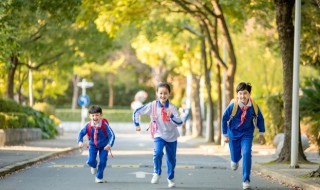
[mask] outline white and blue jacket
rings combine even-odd
[[[169,100],[163,105],[161,104],[159,100],[157,100],[156,105],[157,105],[156,112],[156,117],[157,115],[156,121],[158,126],[158,130],[155,132],[154,137],[155,138],[159,137],[168,142],[175,142],[180,135],[177,129],[177,126],[179,126],[183,123],[179,116],[179,114],[175,106],[169,102]],[[140,115],[149,115],[152,121],[152,102],[150,102],[134,110],[133,115],[133,121],[135,125],[136,126],[140,126]],[[161,107],[164,106],[165,108],[165,112],[172,112],[172,114],[170,118],[170,121],[166,122],[163,121],[161,115]]]

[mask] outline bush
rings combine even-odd
[[[275,136],[276,135],[283,132],[284,124],[284,116],[283,99],[281,95],[272,95],[265,98],[258,99],[254,99],[257,103],[264,117],[265,125],[265,137],[268,144],[272,144]],[[256,133],[259,131],[255,129]],[[255,135],[256,138],[259,135]]]
[[[0,97],[0,112],[6,112],[1,114],[5,116],[5,123],[4,128],[10,128],[31,127],[40,128],[42,132],[42,137],[45,138],[53,138],[56,134],[57,136],[58,132],[55,124],[53,120],[49,118],[50,117],[40,111],[35,110],[30,107],[26,106],[23,106],[12,100],[2,99]],[[11,111],[11,116],[6,114],[10,113]]]
[[[5,112],[3,113],[12,112],[24,112],[25,108],[13,100],[7,99],[1,99],[0,97],[0,112]]]
[[[48,139],[53,137],[58,134],[58,131],[53,121],[53,120],[48,117],[42,112],[35,110],[29,107],[27,109],[27,113],[32,116],[35,120],[35,125],[36,127],[41,129],[42,131],[42,138]]]
[[[6,127],[6,119],[5,114],[0,112],[0,129],[5,129]]]
[[[134,122],[132,121],[132,117],[133,111],[130,109],[103,109],[103,115],[101,115],[109,120],[107,121],[114,122]],[[57,114],[57,117],[63,121],[81,121],[81,109],[72,110],[70,109],[58,109],[56,110]],[[150,121],[149,117],[147,116],[142,116],[141,119],[142,122],[146,122]],[[89,120],[89,117],[87,117],[86,120]]]
[[[49,118],[52,119],[52,120],[56,126],[59,126],[61,121],[60,121],[59,117],[58,119],[55,115],[50,115]]]
[[[9,127],[9,125],[11,121],[6,123],[8,124],[8,128],[24,128],[28,127],[28,116],[24,113],[14,112],[10,112],[5,114],[14,119],[11,120],[13,120],[14,126]],[[17,124],[16,122],[17,119]]]
[[[33,107],[33,109],[40,111],[44,113],[49,116],[51,115],[55,115],[55,108],[49,104],[44,102],[40,103],[36,103]]]

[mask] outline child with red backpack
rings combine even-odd
[[[161,169],[163,153],[163,148],[166,147],[167,171],[167,175],[168,187],[175,187],[174,176],[174,171],[176,164],[176,160],[177,138],[179,137],[179,133],[176,126],[180,126],[183,123],[179,116],[177,109],[170,103],[168,99],[170,95],[170,87],[168,83],[163,82],[157,85],[156,93],[158,100],[151,102],[140,107],[135,110],[133,114],[133,121],[136,127],[136,131],[140,131],[140,115],[149,115],[151,119],[151,123],[150,127],[151,134],[154,139],[154,156],[153,154],[154,172],[153,177],[151,181],[152,184],[158,184],[160,178],[162,170]]]
[[[111,148],[114,143],[115,139],[115,135],[109,125],[108,121],[102,117],[102,111],[101,107],[97,106],[92,106],[89,110],[89,116],[91,120],[84,127],[79,133],[78,138],[78,146],[83,149],[83,138],[86,134],[88,136],[89,146],[88,144],[89,152],[87,163],[91,168],[91,172],[94,176],[96,173],[95,182],[98,183],[103,183],[103,173],[105,168],[107,164],[108,153],[110,153],[112,157]],[[99,159],[100,161],[98,165],[96,158],[99,151]]]

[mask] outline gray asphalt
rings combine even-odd
[[[0,181],[0,190],[6,190],[13,189],[17,190],[21,189],[26,190],[49,189],[125,189],[167,189],[165,157],[163,160],[163,173],[159,184],[150,184],[153,169],[152,158],[153,144],[150,136],[146,131],[139,134],[130,129],[131,124],[120,124],[112,125],[117,137],[113,152],[114,158],[109,157],[108,164],[105,173],[105,179],[108,183],[96,184],[93,177],[90,173],[90,169],[85,163],[87,155],[87,150],[79,151],[76,147],[76,138],[77,134],[74,130],[66,131],[63,135],[52,140],[32,141],[20,146],[0,147],[1,171],[14,171],[13,166],[21,165],[23,169],[2,177]],[[187,137],[181,137],[178,144],[177,165],[175,178],[177,186],[175,189],[242,189],[241,177],[241,167],[236,171],[232,171],[229,167],[229,156],[227,147],[221,147],[216,145],[204,144],[202,139],[194,139]],[[273,153],[274,149],[260,146],[253,146],[253,167],[251,183],[253,189],[300,189],[295,184],[302,186],[308,184],[304,189],[318,189],[316,180],[305,182],[292,174],[295,172],[280,164],[271,166],[261,164],[275,159]],[[45,161],[29,166],[30,160],[36,160],[41,158]],[[299,170],[300,173],[306,172],[312,170],[315,166]],[[287,180],[280,180],[283,176]]]

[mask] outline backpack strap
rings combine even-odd
[[[156,121],[157,115],[156,117],[156,113],[157,103],[156,105],[157,101],[156,100],[152,102],[152,107],[151,105],[152,113],[152,120],[155,121]]]
[[[230,114],[230,118],[227,122],[228,126],[230,122],[237,112],[238,106],[238,98],[234,99],[232,99],[230,103],[230,105],[233,101],[234,104],[231,115]],[[254,109],[255,117],[252,119],[254,119],[254,123],[256,126],[256,119],[258,116],[258,107],[256,103],[250,98],[250,100]]]
[[[250,98],[252,104],[254,109],[255,116],[258,117],[258,107],[256,103]]]
[[[90,140],[91,132],[91,127],[92,129],[91,122],[92,121],[88,122],[87,131],[88,142]]]
[[[109,125],[109,122],[107,121],[108,120],[103,118],[102,121],[102,126],[101,126],[104,133],[107,138],[108,136],[108,132],[107,134],[105,122]]]
[[[234,117],[237,112],[238,106],[238,99],[236,98],[237,99],[233,99],[232,98],[231,103],[234,102],[233,110],[232,111],[231,118]]]

